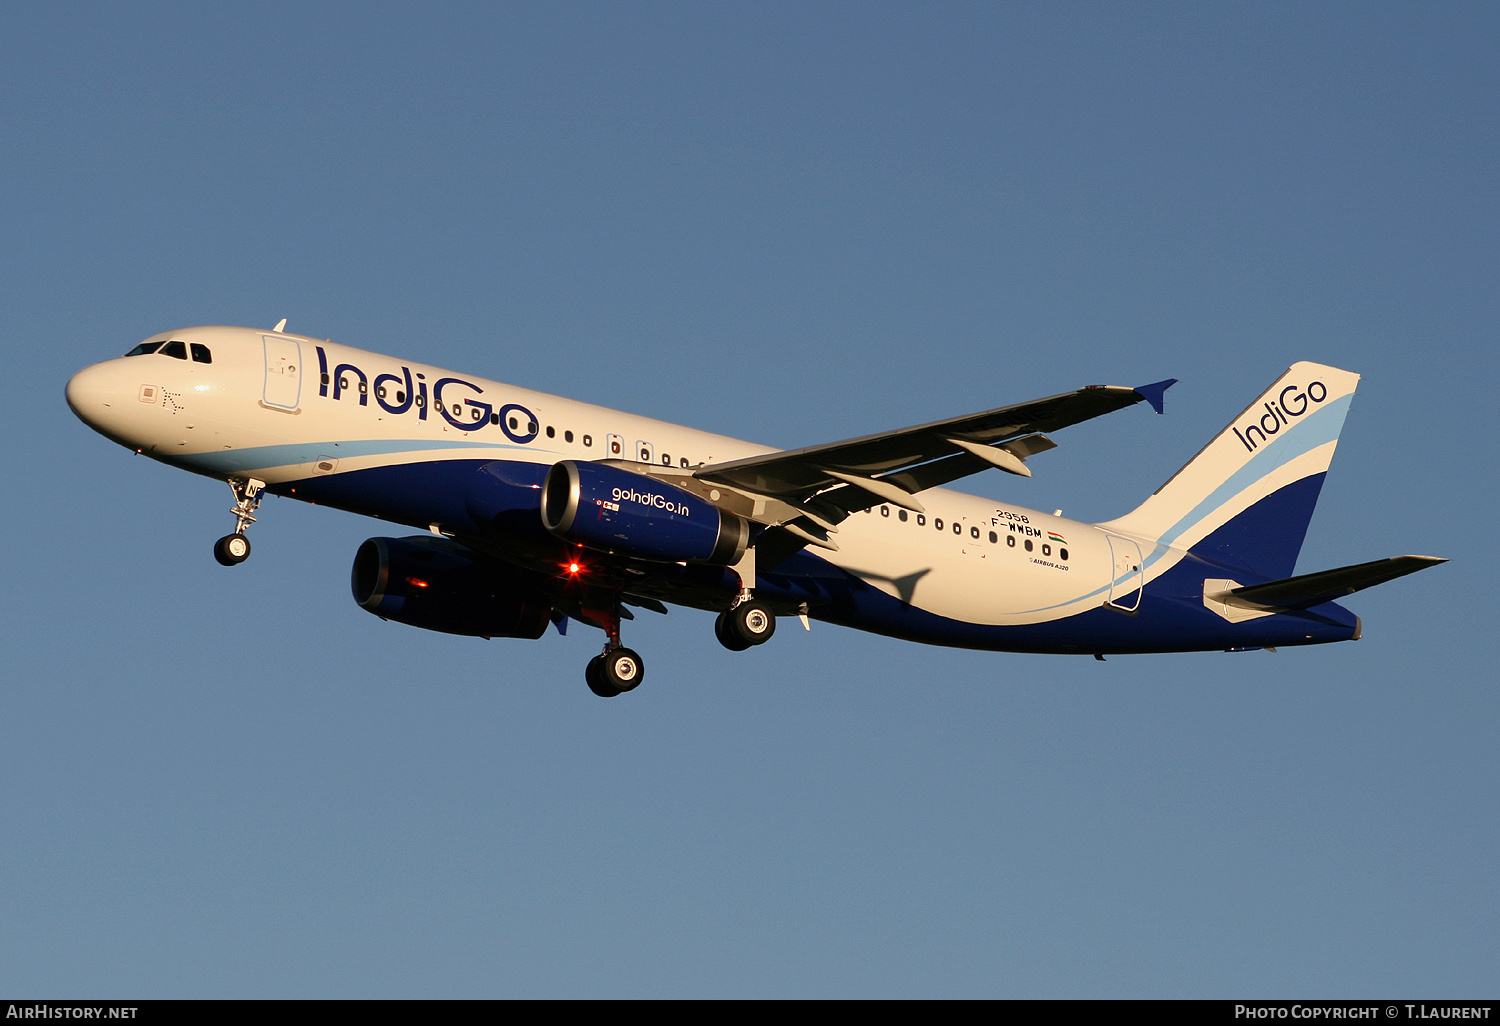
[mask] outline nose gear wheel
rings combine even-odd
[[[235,533],[219,539],[214,545],[214,558],[223,566],[234,566],[248,558],[251,550],[250,542],[244,534]]]

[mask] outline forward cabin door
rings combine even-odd
[[[300,343],[296,340],[263,335],[265,359],[265,371],[263,397],[264,404],[277,409],[296,411],[300,401],[300,384],[304,375],[300,355]]]

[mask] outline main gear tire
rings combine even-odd
[[[585,678],[589,688],[596,695],[603,698],[617,697],[622,691],[608,683],[603,678],[599,668],[604,656],[594,656],[586,666]]]
[[[620,693],[632,690],[640,684],[644,677],[644,664],[639,654],[627,648],[621,647],[612,650],[599,657],[598,676],[602,683]]]

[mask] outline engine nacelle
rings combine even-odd
[[[351,586],[356,603],[376,615],[420,628],[467,636],[540,639],[548,624],[552,605],[525,572],[491,559],[446,539],[419,537],[406,538],[370,538],[357,551],[351,574]]]
[[[749,522],[685,490],[615,466],[567,460],[553,466],[543,486],[542,519],[547,529],[560,538],[591,548],[653,560],[730,566],[738,561],[750,540]]]

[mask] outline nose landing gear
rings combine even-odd
[[[264,493],[265,483],[255,479],[240,480],[231,478],[228,483],[235,496],[236,502],[232,510],[236,518],[235,532],[220,539],[214,545],[214,557],[223,566],[235,566],[249,557],[251,547],[245,532],[250,524],[255,521],[254,513]]]

